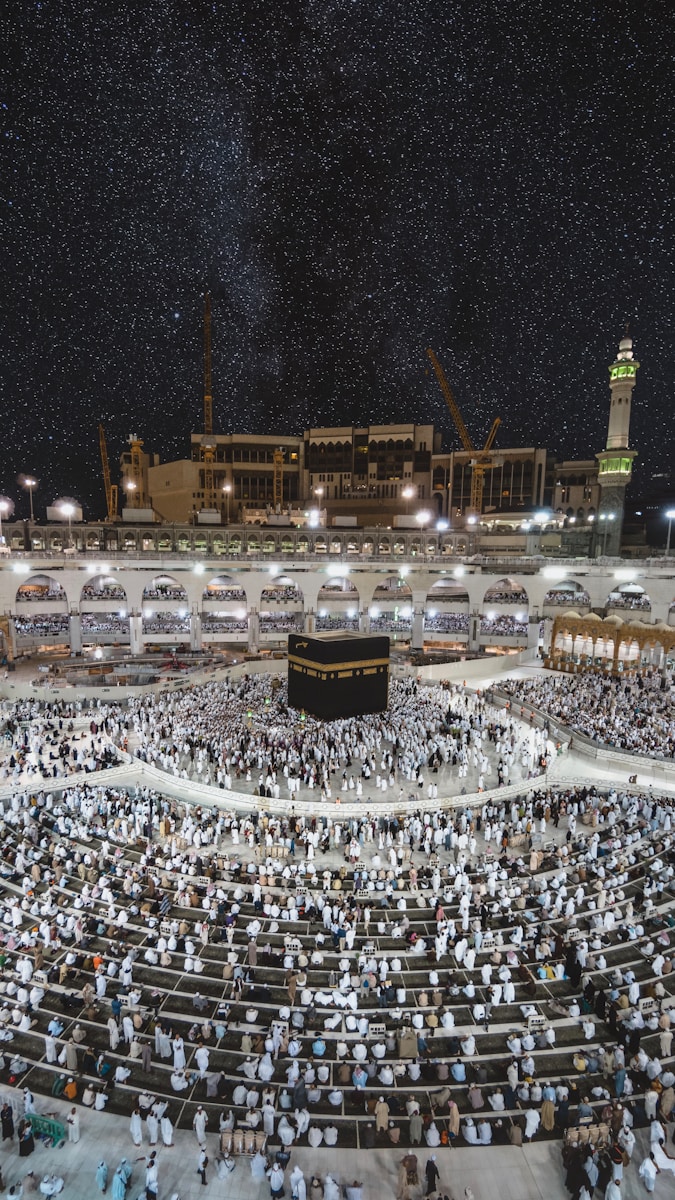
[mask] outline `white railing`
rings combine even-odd
[[[658,758],[653,756],[636,754],[597,741],[552,717],[545,711],[525,701],[521,701],[495,687],[488,689],[493,704],[502,707],[510,706],[510,714],[518,718],[523,712],[540,728],[547,726],[555,739],[566,744],[578,754],[608,766],[616,768],[618,772],[650,777],[652,782],[675,790],[675,760]]]

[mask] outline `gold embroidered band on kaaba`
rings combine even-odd
[[[293,655],[288,655],[289,670],[312,677],[324,680],[333,679],[344,679],[367,675],[379,674],[389,671],[389,662],[388,658],[365,659],[348,662],[324,664],[318,662],[314,659],[308,659]]]
[[[324,663],[316,660],[288,654],[288,663],[294,667],[318,669],[321,673],[346,671],[372,667],[389,667],[389,658],[362,659],[344,662]]]

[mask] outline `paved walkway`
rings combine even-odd
[[[476,1200],[570,1200],[564,1186],[559,1142],[549,1141],[535,1142],[524,1147],[440,1148],[435,1151],[443,1190],[454,1200],[463,1200],[465,1186],[471,1186]],[[108,1196],[113,1172],[123,1156],[135,1167],[126,1200],[136,1200],[143,1194],[144,1164],[134,1160],[150,1151],[146,1142],[139,1151],[132,1143],[126,1119],[85,1111],[80,1107],[81,1141],[53,1150],[39,1144],[30,1159],[19,1159],[17,1144],[2,1143],[2,1171],[6,1190],[32,1170],[39,1181],[48,1172],[64,1177],[63,1200],[94,1200],[100,1195],[94,1179],[97,1162],[104,1157],[110,1169]],[[208,1187],[202,1187],[197,1173],[198,1147],[193,1133],[175,1130],[173,1149],[158,1147],[159,1171],[159,1200],[171,1200],[175,1193],[182,1200],[269,1200],[269,1185],[252,1179],[247,1159],[238,1159],[234,1173],[220,1182],[214,1168],[218,1145],[217,1133],[207,1133]],[[316,1171],[321,1179],[329,1172],[341,1185],[356,1178],[362,1182],[364,1200],[383,1200],[396,1196],[397,1170],[402,1151],[380,1147],[370,1151],[350,1151],[348,1156],[338,1147],[314,1152],[305,1146],[293,1151],[286,1179],[297,1162],[307,1178]],[[648,1140],[647,1131],[639,1130],[633,1163],[626,1171],[621,1200],[635,1200],[646,1195],[636,1172]],[[656,1180],[656,1200],[674,1196],[673,1177],[663,1174]],[[423,1171],[429,1152],[420,1149],[418,1156]],[[55,1100],[62,1119],[68,1107]],[[38,1097],[38,1108],[47,1102]]]

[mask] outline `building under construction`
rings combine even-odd
[[[163,463],[143,450],[143,441],[134,434],[121,458],[122,519],[203,524],[313,522],[322,524],[389,525],[425,524],[440,520],[526,522],[540,510],[556,513],[572,524],[592,522],[605,505],[607,521],[622,513],[634,452],[627,448],[630,401],[639,365],[633,360],[632,341],[626,334],[609,369],[611,398],[609,448],[584,461],[562,462],[545,447],[499,446],[504,430],[500,414],[490,414],[492,425],[484,444],[475,441],[434,350],[425,351],[450,415],[444,432],[432,424],[398,424],[310,428],[296,435],[221,433],[214,430],[214,402],[211,365],[211,305],[207,294],[204,307],[204,372],[203,431],[192,433],[185,458]],[[102,460],[109,520],[114,520],[117,500],[108,465],[104,434],[100,429]],[[611,533],[615,540],[623,520],[617,520]],[[454,440],[456,449],[442,448]],[[623,458],[614,452],[623,445]]]
[[[159,520],[183,522],[211,514],[211,521],[246,520],[247,513],[262,510],[287,511],[289,507],[313,508],[334,517],[354,517],[357,523],[390,523],[396,517],[413,521],[421,508],[428,508],[433,519],[466,516],[475,511],[473,486],[474,452],[466,450],[443,451],[441,431],[432,425],[394,424],[362,427],[350,426],[310,429],[297,436],[233,434],[213,434],[205,457],[204,434],[191,434],[189,458],[162,463],[144,454],[142,476],[150,505]],[[561,463],[543,447],[500,447],[493,464],[484,474],[480,511],[485,514],[523,514],[538,509],[560,509],[580,520],[596,510],[598,499],[597,464],[593,461]],[[130,453],[122,455],[122,495],[129,497]]]

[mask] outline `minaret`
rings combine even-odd
[[[609,368],[610,410],[606,449],[597,454],[600,497],[598,520],[596,528],[596,553],[617,556],[620,551],[625,505],[625,494],[632,475],[632,464],[637,452],[629,448],[629,438],[631,403],[639,363],[634,358],[632,340],[627,332],[620,342],[616,359]]]

